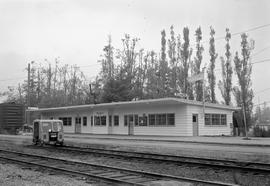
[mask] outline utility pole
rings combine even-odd
[[[93,95],[93,99],[95,99],[93,101],[95,105],[96,103],[96,96],[95,92],[92,91],[92,87],[90,82],[89,86],[90,90],[90,95]]]
[[[246,119],[245,106],[244,101],[243,104],[243,113],[244,119],[245,133],[245,138],[243,139],[249,139],[248,136],[247,132],[248,134],[247,128]]]
[[[258,118],[260,124],[261,121],[261,113],[260,102],[260,98],[258,96],[258,101],[259,113],[259,117]]]
[[[29,109],[30,105],[30,63],[28,63],[28,70],[27,68],[28,74],[27,89],[27,109]],[[30,121],[30,114],[28,111],[27,116],[27,124],[30,125],[31,124]]]

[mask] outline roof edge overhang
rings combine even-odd
[[[177,98],[173,98],[170,97],[166,98],[150,99],[146,100],[130,101],[120,102],[104,103],[96,104],[78,105],[72,106],[58,107],[46,108],[42,108],[31,110],[33,109],[27,109],[26,112],[44,112],[59,111],[63,111],[76,109],[80,110],[106,107],[123,106],[132,105],[132,106],[136,105],[153,104],[161,103],[168,104],[181,104],[190,105],[203,106],[203,102],[191,100]],[[239,107],[235,107],[226,105],[210,103],[205,103],[205,107],[209,107],[213,108],[231,110],[233,111],[242,109]]]

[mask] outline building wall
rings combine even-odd
[[[148,114],[174,113],[175,115],[175,125],[173,126],[134,126],[134,135],[155,135],[176,136],[188,136],[188,132],[187,131],[188,127],[188,123],[186,121],[186,106],[184,105],[167,105],[161,106],[148,106],[133,108],[115,109],[113,113],[120,116],[119,121],[119,126],[113,128],[113,134],[128,134],[128,127],[124,125],[124,115],[135,114],[139,114],[137,115],[142,116],[144,114],[148,116]]]
[[[124,125],[124,115],[135,114],[141,116],[144,114],[148,116],[148,114],[152,114],[175,113],[175,126],[134,126],[134,135],[146,135],[181,136],[193,136],[192,114],[198,114],[199,136],[208,135],[231,135],[231,130],[230,125],[232,122],[232,111],[228,110],[212,108],[206,108],[205,112],[210,113],[227,114],[227,126],[205,126],[204,123],[202,107],[200,106],[179,104],[177,105],[161,105],[155,106],[149,105],[128,107],[120,108],[121,107],[110,109],[101,109],[75,110],[67,112],[42,113],[42,119],[48,119],[52,118],[57,119],[60,117],[72,117],[72,126],[64,126],[64,131],[68,133],[75,133],[75,117],[81,117],[81,133],[104,134],[117,134],[128,135],[128,127]],[[106,115],[106,126],[95,126],[93,120],[93,125],[91,125],[91,117],[96,115]],[[113,118],[114,114],[119,116],[119,126],[114,126]],[[87,126],[83,126],[83,117],[87,116]],[[112,126],[109,126],[109,115],[112,115]],[[149,125],[149,119],[148,122]]]
[[[173,113],[175,114],[175,126],[134,126],[134,135],[155,135],[178,136],[187,136],[192,133],[188,130],[188,123],[186,122],[187,118],[186,107],[185,105],[178,105],[154,106],[147,106],[141,107],[125,108],[105,109],[82,111],[75,111],[77,110],[66,112],[57,112],[43,113],[41,114],[42,118],[40,119],[59,119],[59,117],[72,117],[72,126],[64,126],[64,131],[68,133],[75,133],[75,117],[79,116],[81,118],[85,116],[87,117],[87,126],[82,126],[82,133],[103,134],[119,134],[128,135],[128,127],[124,125],[124,115],[135,114],[140,116],[144,114],[148,116],[148,114],[152,114]],[[91,116],[95,115],[106,115],[107,123],[106,121],[106,126],[99,126],[91,125]],[[111,127],[108,126],[109,120],[109,114],[113,116],[118,114],[119,118],[119,126],[114,126],[113,122]]]
[[[202,107],[192,105],[188,105],[187,107],[188,111],[188,123],[191,123],[191,125],[189,125],[189,129],[191,132],[191,134],[193,134],[192,123],[192,114],[198,114],[199,130],[199,136],[210,135],[231,135],[232,133],[232,127],[231,129],[232,123],[232,116],[233,112],[230,110],[220,109],[214,108],[210,108],[206,107],[205,109],[205,113],[214,114],[226,114],[227,118],[227,124],[226,126],[222,125],[218,126],[217,125],[213,126],[208,126],[204,124],[203,111]]]
[[[99,126],[91,125],[91,116],[93,116],[93,113],[100,112],[105,113],[103,114],[107,116],[107,121],[108,119],[108,111],[106,110],[102,110],[94,111],[91,109],[87,110],[77,110],[65,112],[61,111],[62,112],[57,111],[59,112],[42,113],[41,115],[41,119],[49,119],[53,118],[54,119],[58,119],[61,117],[72,117],[72,122],[71,126],[64,126],[64,132],[69,133],[75,133],[75,118],[77,117],[81,117],[81,133],[85,133],[102,134],[107,134],[108,132],[107,130],[108,126]],[[87,124],[85,127],[83,124],[83,117],[87,117]],[[108,120],[106,123],[108,124]]]
[[[5,133],[14,134],[16,133],[18,129],[22,127],[24,122],[24,107],[22,104],[8,103],[2,103],[4,104],[0,104],[0,133]]]

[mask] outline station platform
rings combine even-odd
[[[241,137],[227,137],[223,136],[209,137],[204,136],[196,137],[182,137],[160,136],[145,136],[111,135],[81,134],[66,134],[64,135],[66,145],[86,147],[92,147],[127,151],[131,151],[155,153],[176,155],[183,156],[188,156],[212,158],[225,159],[229,159],[245,161],[250,161],[266,163],[270,163],[270,138],[252,138],[249,140],[245,140]],[[0,135],[0,141],[3,140],[13,141],[17,144],[32,144],[32,135],[28,135]]]
[[[209,144],[218,145],[227,145],[232,146],[230,145],[239,146],[247,146],[266,147],[270,147],[270,138],[265,138],[249,137],[249,139],[244,139],[244,137],[222,136],[213,136],[209,137],[205,136],[192,137],[170,136],[157,136],[135,135],[124,135],[92,134],[79,134],[67,133],[66,135],[65,133],[65,138],[76,138],[87,139],[114,140],[135,141],[158,141],[162,142],[179,143]]]

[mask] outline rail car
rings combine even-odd
[[[34,120],[33,125],[33,143],[36,145],[51,144],[60,145],[62,146],[64,142],[64,138],[63,123],[61,120]]]

